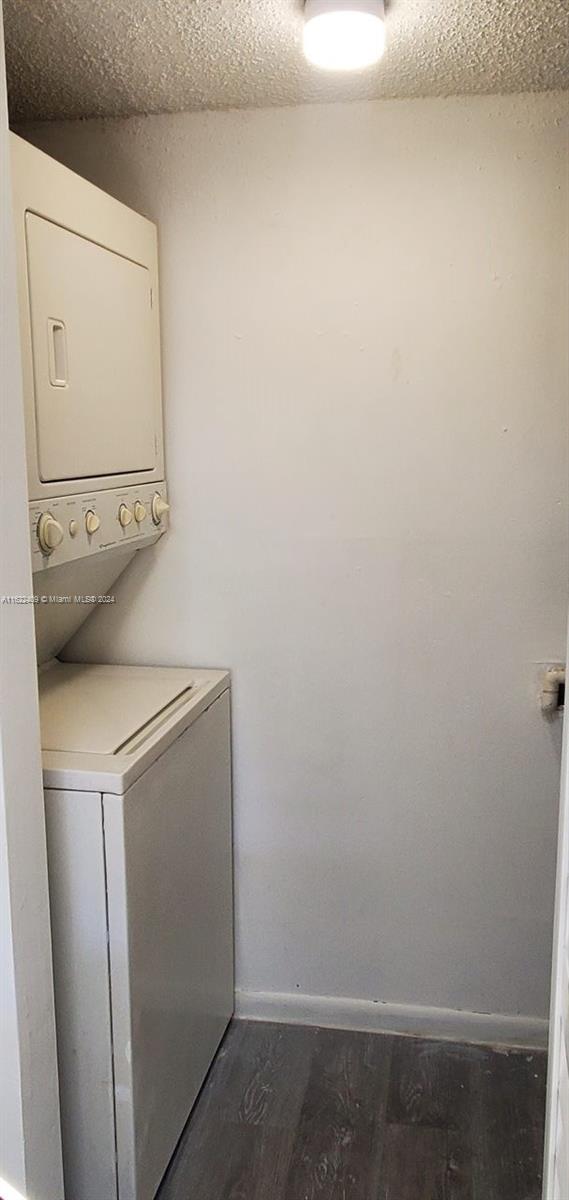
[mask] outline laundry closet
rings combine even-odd
[[[2,0],[8,88],[0,90],[1,331],[7,386],[0,398],[0,479],[8,582],[0,582],[0,867],[0,972],[14,942],[13,1011],[12,1125],[0,1115],[0,1200],[447,1200],[569,1200],[569,781],[564,739],[569,557],[569,17],[565,0],[483,0],[97,0]]]

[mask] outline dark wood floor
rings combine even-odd
[[[412,1038],[236,1021],[230,1027],[158,1195],[160,1200],[540,1200],[546,1060],[544,1052],[504,1051]]]

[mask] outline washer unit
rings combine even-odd
[[[47,827],[66,1200],[152,1200],[233,1010],[232,861],[229,676],[213,671],[53,663],[40,673],[40,700]]]

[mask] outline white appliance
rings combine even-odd
[[[229,677],[221,672],[62,663],[55,658],[137,552],[157,541],[169,524],[163,449],[156,226],[15,136],[11,140],[28,468],[29,503],[40,699],[66,1200],[152,1200],[233,1009],[232,872]]]
[[[11,135],[12,172],[18,275],[32,561],[35,594],[49,599],[36,607],[37,658],[43,663],[59,651],[93,609],[87,601],[61,604],[56,618],[49,597],[56,595],[89,596],[104,595],[138,550],[155,542],[169,524],[164,466],[158,289],[157,231],[156,226],[15,135]]]
[[[66,1200],[152,1200],[233,1009],[232,865],[229,677],[224,672],[52,663],[40,674],[40,701],[49,860]]]

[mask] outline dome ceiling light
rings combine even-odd
[[[305,0],[304,50],[306,57],[311,64],[327,70],[345,71],[358,70],[371,66],[381,58],[385,47],[384,0]]]

